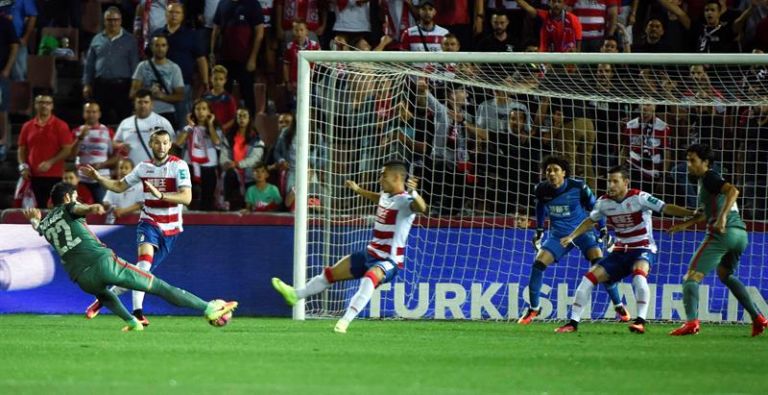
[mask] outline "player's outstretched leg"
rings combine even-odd
[[[752,320],[752,330],[751,334],[753,337],[762,334],[768,325],[768,320],[761,314],[757,310],[744,284],[734,275],[730,265],[726,266],[721,264],[717,267],[718,277],[722,283],[726,285],[736,298],[744,309],[750,316]]]
[[[314,277],[303,287],[299,288],[295,288],[285,283],[278,278],[272,278],[271,282],[274,289],[283,296],[285,301],[289,306],[293,306],[300,300],[319,293],[329,288],[333,282],[332,280],[331,268],[326,268],[322,274]]]
[[[366,272],[360,282],[359,288],[355,295],[351,298],[350,303],[343,317],[337,323],[334,328],[334,332],[339,333],[346,333],[350,322],[356,318],[360,311],[365,308],[372,296],[376,287],[377,287],[384,276],[384,272],[379,267],[374,267]]]
[[[100,310],[103,306],[101,302],[97,298],[86,308],[85,315],[85,319],[92,319],[96,317],[100,312]],[[117,296],[121,295],[128,290],[125,288],[114,286],[112,286],[108,289]]]
[[[578,329],[578,325],[585,306],[588,304],[592,291],[599,281],[593,272],[588,272],[582,279],[576,291],[575,298],[571,309],[571,313],[569,322],[555,330],[556,333],[567,333],[576,332]]]
[[[687,322],[680,327],[670,332],[670,335],[675,336],[694,335],[699,333],[700,329],[700,323],[698,317],[699,293],[699,282],[691,278],[693,273],[689,273],[689,275],[683,283],[683,301],[687,319]]]

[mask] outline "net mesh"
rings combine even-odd
[[[307,278],[321,274],[323,268],[351,253],[364,250],[371,239],[376,206],[343,187],[346,180],[354,180],[363,188],[379,192],[378,173],[388,159],[406,160],[430,208],[430,214],[418,217],[410,234],[404,267],[392,282],[380,286],[365,314],[372,317],[516,319],[526,305],[528,277],[536,253],[531,244],[535,224],[533,188],[542,178],[539,163],[546,155],[561,155],[571,162],[573,176],[584,179],[598,197],[605,192],[604,174],[609,167],[624,163],[631,169],[631,187],[644,190],[669,203],[696,208],[696,183],[687,177],[684,148],[693,143],[706,143],[716,151],[716,168],[742,191],[737,206],[751,229],[750,243],[737,274],[745,281],[761,309],[765,310],[766,271],[763,267],[768,165],[768,71],[765,65],[728,65],[526,64],[321,62],[313,64],[309,97],[309,186],[307,256]],[[679,319],[683,313],[680,282],[690,258],[705,235],[701,232],[684,232],[673,237],[662,232],[671,222],[656,216],[654,235],[660,251],[649,276],[652,298],[649,319]],[[565,318],[577,284],[590,265],[576,248],[543,273],[542,303],[544,319]],[[744,319],[734,299],[713,275],[706,278],[702,289],[702,320],[731,321]],[[359,282],[336,283],[331,289],[306,301],[307,316],[339,316]],[[593,295],[591,318],[614,318],[614,312],[601,287]],[[620,291],[632,314],[636,308],[629,278],[620,284]]]

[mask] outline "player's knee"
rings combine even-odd
[[[600,262],[602,259],[602,257],[598,257],[590,260],[591,265],[593,266]]]
[[[374,286],[374,288],[376,288],[380,285],[381,281],[384,277],[384,275],[383,271],[379,268],[374,268],[367,271],[364,276],[365,277],[371,280]]]
[[[584,277],[588,280],[594,285],[596,285],[601,282],[600,281],[596,273],[592,271],[589,271]]]
[[[546,270],[547,266],[545,263],[540,260],[536,260],[534,263],[533,267],[538,270],[542,271]]]
[[[328,282],[329,283],[334,283],[335,281],[332,268],[330,267],[325,267],[323,273],[325,278]]]

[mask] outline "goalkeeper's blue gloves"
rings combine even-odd
[[[532,240],[532,244],[536,252],[538,253],[541,248],[541,244],[542,244],[541,240],[543,236],[544,230],[540,228],[536,229],[536,230],[534,238]]]

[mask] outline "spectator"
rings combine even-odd
[[[212,48],[211,43],[211,36],[214,25],[214,17],[220,0],[205,0],[205,1],[202,17],[202,29],[200,29],[203,45],[205,50],[208,51]],[[212,52],[208,52],[208,60],[210,64],[215,64],[216,62],[214,54]]]
[[[505,12],[494,12],[491,18],[492,33],[486,36],[478,43],[477,48],[478,52],[512,52],[519,51],[520,45],[508,32],[509,19]]]
[[[242,107],[237,110],[236,127],[223,142],[220,158],[220,164],[224,172],[223,179],[223,210],[241,210],[244,206],[244,195],[245,187],[253,183],[252,172],[247,171],[257,163],[264,160],[265,146],[252,126],[251,118],[248,109]]]
[[[64,160],[69,157],[74,143],[74,138],[66,123],[53,114],[54,103],[53,98],[49,93],[42,93],[35,96],[35,117],[23,124],[18,141],[18,157],[19,169],[23,178],[31,181],[31,185],[38,207],[45,207],[51,188],[62,179],[64,167]]]
[[[704,20],[696,24],[692,30],[695,40],[693,46],[695,52],[706,53],[725,53],[738,52],[738,48],[736,38],[740,32],[736,31],[736,25],[730,21],[721,19],[721,14],[725,11],[717,0],[707,0],[704,10]]]
[[[438,11],[435,16],[435,23],[443,27],[455,35],[458,41],[468,49],[473,49],[472,18],[472,13],[470,8],[475,1],[463,0],[435,0],[435,7]]]
[[[401,49],[407,51],[422,51],[441,52],[442,48],[441,44],[445,36],[449,33],[448,30],[435,24],[434,19],[436,12],[433,1],[426,0],[420,2],[418,10],[419,19],[418,24],[407,29],[403,32],[400,40],[401,44]]]
[[[577,16],[582,27],[582,42],[580,51],[585,52],[599,52],[603,41],[604,37],[614,37],[616,32],[618,13],[619,0],[567,0],[566,2],[571,9],[572,13]]]
[[[739,161],[747,166],[735,174],[745,174],[760,175],[756,177],[747,176],[744,180],[744,195],[742,199],[744,205],[745,217],[757,220],[766,220],[768,215],[766,200],[768,193],[768,184],[765,179],[765,175],[768,174],[768,127],[768,104],[761,105],[749,108],[740,121],[738,127],[738,137],[739,143],[737,152],[739,153]]]
[[[116,222],[116,220],[126,215],[134,214],[138,214],[143,205],[144,199],[144,186],[137,183],[121,193],[116,193],[111,191],[107,191],[102,203],[107,211],[106,223],[111,224]],[[134,166],[130,159],[123,158],[118,161],[116,180],[121,180],[133,170]]]
[[[152,57],[139,63],[133,75],[130,95],[132,99],[140,89],[146,89],[150,91],[155,103],[155,110],[166,119],[170,120],[176,131],[175,105],[184,100],[184,84],[181,71],[178,65],[171,61],[166,56],[168,49],[168,42],[166,36],[155,36],[152,40]]]
[[[193,183],[199,185],[198,199],[193,199],[193,208],[212,212],[215,208],[215,193],[218,176],[217,169],[219,162],[218,154],[220,149],[223,136],[220,126],[213,113],[210,104],[206,100],[198,99],[193,106],[193,112],[187,116],[188,123],[177,136],[175,142],[177,146],[185,148],[184,158],[190,165]]]
[[[214,17],[214,27],[212,32],[210,53],[215,53],[217,39],[221,39],[220,63],[229,70],[227,91],[232,92],[232,83],[236,81],[240,89],[240,95],[243,99],[247,108],[251,109],[255,108],[253,88],[253,73],[256,69],[258,53],[262,44],[264,33],[264,19],[260,4],[255,0],[221,0]]]
[[[476,115],[477,117],[477,126],[482,129],[487,130],[489,134],[498,133],[506,133],[509,121],[509,114],[514,110],[519,110],[525,114],[525,124],[526,130],[530,132],[532,128],[532,122],[529,107],[525,104],[511,99],[507,91],[499,89],[494,91],[494,97],[484,102],[478,107]],[[505,82],[512,83],[511,78]]]
[[[10,79],[11,74],[19,48],[19,41],[13,29],[11,21],[4,17],[0,17],[0,64],[2,68],[0,72],[0,98],[10,98]],[[10,136],[10,127],[8,118],[9,100],[0,100],[0,162],[4,161],[7,153],[6,149],[7,137],[5,136]]]
[[[688,40],[692,22],[687,12],[682,8],[683,4],[682,0],[659,0],[659,4],[663,6],[665,10],[658,18],[659,22],[663,24],[665,33],[664,38],[668,52],[688,52],[690,48]]]
[[[660,19],[656,18],[650,18],[646,24],[645,33],[638,41],[632,45],[632,52],[639,53],[660,53],[677,52],[667,44],[664,27]]]
[[[237,104],[235,99],[225,88],[228,71],[224,66],[217,65],[212,68],[211,90],[203,95],[203,99],[210,103],[214,115],[221,125],[225,134],[229,133],[232,128],[235,124],[235,119],[237,108]]]
[[[199,35],[193,30],[183,26],[184,16],[184,6],[180,3],[172,3],[168,5],[166,14],[167,24],[154,32],[152,36],[165,36],[168,44],[167,58],[180,67],[184,86],[184,94],[183,99],[175,104],[175,110],[176,116],[175,125],[184,125],[186,116],[191,112],[191,105],[194,97],[198,97],[207,90],[209,83],[208,62],[206,56],[206,50],[200,43]],[[197,70],[202,91],[193,94],[192,87],[195,70]]]
[[[621,129],[629,117],[629,105],[615,100],[591,100],[586,103],[587,107],[587,118],[593,119],[597,137],[596,142],[596,157],[598,166],[606,170],[619,164],[619,158],[615,148],[620,146]],[[596,69],[594,85],[601,98],[619,97],[624,93],[614,83],[615,72],[613,64],[599,64]]]
[[[540,31],[539,44],[540,52],[576,52],[580,51],[582,38],[582,27],[577,16],[570,12],[565,10],[564,5],[564,0],[552,0],[549,5],[549,11],[542,10],[538,10],[530,5],[526,0],[518,0],[518,4],[526,11],[531,18],[536,18],[541,25]]]
[[[253,167],[252,172],[255,183],[248,188],[245,195],[246,212],[262,212],[275,211],[279,209],[282,202],[282,198],[278,189],[275,185],[268,183],[269,171],[267,165],[260,161]]]
[[[280,116],[284,122],[281,126],[281,132],[275,145],[273,153],[275,163],[270,167],[270,171],[274,170],[278,170],[280,175],[281,192],[285,198],[285,206],[291,208],[294,201],[295,193],[296,152],[297,145],[296,132],[296,124],[294,116],[288,112]]]
[[[129,97],[130,92],[132,75],[138,64],[138,51],[135,37],[125,31],[121,26],[122,16],[119,8],[113,6],[108,8],[104,14],[104,31],[97,34],[92,40],[87,53],[83,74],[83,95],[85,99],[91,99],[103,105],[104,115],[103,119],[106,124],[114,124],[131,112]]]
[[[382,37],[374,50],[396,50],[401,48],[400,39],[404,31],[414,25],[415,21],[413,17],[411,2],[404,0],[380,0],[382,27]]]
[[[499,146],[505,150],[505,157],[498,165],[504,170],[500,176],[500,182],[498,190],[500,203],[507,203],[506,207],[497,207],[497,213],[509,213],[520,212],[515,206],[525,212],[529,205],[528,200],[533,191],[533,186],[540,181],[537,169],[542,155],[542,143],[540,138],[532,133],[527,126],[526,120],[527,114],[520,110],[512,110],[508,117],[508,134],[499,141]]]
[[[277,38],[287,45],[292,39],[292,34],[293,22],[297,20],[302,20],[306,22],[309,33],[309,38],[319,42],[319,37],[325,32],[328,9],[328,1],[322,0],[276,0],[275,5],[275,29]]]
[[[763,48],[765,42],[768,41],[768,30],[758,30],[761,24],[764,26],[768,25],[768,1],[762,0],[751,0],[747,6],[741,14],[734,22],[736,30],[741,33],[742,43],[742,48],[749,49],[761,49],[768,52],[768,47]]]
[[[84,124],[72,130],[75,141],[70,158],[75,160],[76,166],[90,165],[106,177],[110,177],[110,169],[116,165],[119,158],[113,147],[114,130],[100,123],[101,114],[100,105],[95,102],[86,102],[83,107],[83,116]],[[106,191],[97,181],[84,176],[80,180],[88,189],[96,202],[101,202]]]
[[[151,49],[151,36],[154,31],[161,28],[167,24],[166,11],[169,3],[175,2],[172,0],[140,0],[136,7],[133,29],[133,33],[138,41],[138,47],[141,58],[145,57],[144,55],[149,53],[148,49]]]
[[[11,76],[12,80],[17,81],[22,81],[27,79],[27,58],[29,51],[28,46],[30,38],[35,29],[38,12],[36,4],[34,0],[15,0],[11,9],[11,18],[16,35],[19,39],[19,47]]]
[[[486,18],[489,14],[494,14],[501,13],[506,15],[509,22],[508,34],[517,39],[517,43],[521,48],[533,41],[534,42],[538,41],[537,35],[533,32],[533,20],[527,16],[527,12],[523,10],[516,0],[487,0],[484,4],[483,0],[476,0],[475,5],[475,17],[473,31],[475,36],[482,35],[483,32],[489,32],[493,30],[493,26],[485,26],[493,21]]]
[[[283,78],[286,83],[291,94],[295,97],[298,71],[298,55],[299,51],[309,51],[320,50],[320,46],[316,41],[309,39],[306,22],[302,21],[295,21],[293,24],[293,39],[288,45],[283,55],[284,61],[282,70],[283,74]]]
[[[65,166],[62,177],[62,181],[76,187],[78,194],[78,202],[85,204],[93,204],[97,202],[92,194],[90,188],[86,184],[82,183],[80,178],[77,173],[77,168],[73,166]],[[52,205],[48,198],[46,206],[51,207]]]
[[[670,169],[671,157],[669,138],[671,138],[670,128],[665,122],[656,116],[656,105],[649,103],[642,103],[640,107],[640,115],[626,123],[620,157],[620,163],[626,163],[630,171],[630,178],[636,188],[659,196],[663,195],[664,178]]]
[[[151,151],[149,147],[149,138],[152,132],[158,129],[162,129],[168,131],[173,139],[175,135],[174,129],[168,120],[153,111],[152,93],[148,90],[144,89],[139,89],[134,96],[134,115],[128,117],[121,122],[117,129],[114,140],[114,146],[123,156],[127,156],[134,164],[152,159]]]
[[[373,41],[371,37],[371,6],[370,1],[344,0],[337,0],[335,3],[336,7],[335,11],[336,19],[333,28],[333,35],[349,45],[355,48],[361,49],[366,48],[370,49]]]

